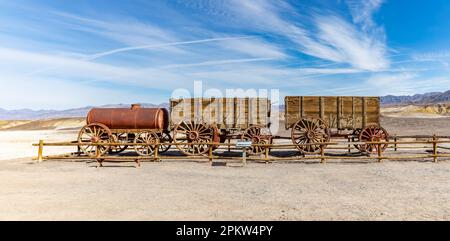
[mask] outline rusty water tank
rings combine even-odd
[[[87,115],[87,124],[96,123],[100,123],[105,125],[111,129],[155,129],[164,130],[168,128],[169,122],[169,115],[167,109],[163,108],[143,108],[138,104],[134,104],[129,108],[94,108],[89,111]]]

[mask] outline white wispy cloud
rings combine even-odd
[[[447,78],[430,78],[435,69],[442,75],[449,75],[449,53],[442,51],[412,54],[397,50],[395,55],[388,55],[393,52],[387,45],[384,28],[375,21],[375,15],[385,1],[378,0],[359,1],[347,0],[335,2],[340,8],[332,9],[311,8],[302,2],[261,0],[200,0],[171,2],[157,8],[160,12],[140,13],[138,17],[131,9],[98,11],[95,5],[86,4],[93,12],[81,8],[73,11],[69,8],[54,9],[46,5],[5,4],[25,12],[20,17],[0,16],[0,69],[5,83],[0,93],[2,103],[12,103],[26,107],[41,106],[100,104],[132,100],[153,102],[152,97],[164,101],[174,88],[192,88],[193,80],[202,80],[205,86],[219,89],[234,88],[278,88],[285,93],[296,94],[334,95],[351,94],[355,95],[422,92],[450,86]],[[154,2],[134,3],[132,9],[149,8],[159,5]],[[18,92],[22,95],[9,94]]]
[[[215,66],[231,64],[236,64],[254,62],[267,61],[274,60],[277,58],[248,58],[244,59],[230,59],[222,60],[208,61],[196,63],[182,64],[176,64],[159,67],[156,69],[164,69],[183,68],[189,67],[210,66]]]
[[[347,0],[346,2],[350,10],[350,12],[353,18],[353,22],[361,25],[363,29],[367,31],[371,31],[374,29],[378,29],[373,19],[373,15],[381,6],[384,2],[384,0]]]
[[[333,56],[337,56],[342,62],[346,62],[357,68],[368,70],[377,70],[387,68],[389,65],[389,61],[386,57],[386,47],[383,41],[372,36],[359,31],[343,19],[336,16],[316,16],[316,23],[319,30],[317,36],[318,43],[312,43],[309,45],[313,47],[317,46],[320,47],[327,46],[331,48],[331,52],[334,52]]]
[[[405,73],[391,74],[382,74],[374,75],[369,78],[366,83],[372,86],[379,87],[392,86],[407,85],[411,80],[415,79],[418,75],[415,73],[407,72],[403,72]]]
[[[255,28],[281,36],[285,37],[297,45],[298,50],[311,56],[335,62],[346,63],[356,68],[368,70],[377,70],[389,67],[389,61],[386,55],[386,48],[385,37],[382,31],[365,31],[366,26],[361,28],[352,24],[339,15],[333,14],[310,14],[307,28],[297,22],[293,23],[292,18],[299,18],[302,14],[297,12],[290,6],[286,3],[277,1],[269,1],[262,0],[258,1],[233,1],[229,9],[236,12],[235,16],[239,17],[241,22],[245,25],[249,25]],[[292,16],[290,20],[285,16]],[[229,21],[237,21],[233,19]]]
[[[136,50],[149,49],[153,49],[172,46],[176,46],[194,44],[213,42],[219,41],[223,41],[241,39],[252,38],[252,36],[243,36],[239,37],[235,37],[213,38],[205,39],[189,41],[172,42],[152,45],[134,46],[119,48],[94,54],[86,58],[85,60],[93,60],[102,57],[122,52],[124,52]]]
[[[234,52],[251,56],[256,57],[274,58],[279,59],[287,58],[288,56],[282,49],[274,44],[270,44],[257,38],[252,38],[250,39],[241,39],[226,41],[219,43],[220,47],[224,48],[226,50],[230,50]]]

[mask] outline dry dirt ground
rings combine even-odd
[[[170,220],[450,220],[450,162],[433,163],[429,162],[393,162],[358,164],[354,163],[300,164],[249,164],[245,167],[211,166],[205,163],[183,162],[146,163],[140,168],[134,168],[131,163],[109,164],[103,168],[95,168],[93,164],[80,163],[46,162],[39,164],[31,164],[29,160],[23,159],[0,163],[0,219],[5,220]]]
[[[94,163],[50,161],[37,164],[28,158],[0,160],[0,220],[206,220],[450,220],[450,160],[436,163],[417,161],[409,161],[357,163],[279,163],[265,164],[251,163],[244,167],[211,166],[207,163],[189,162],[179,162],[143,163],[142,168],[135,168],[133,163],[106,163],[104,168],[96,168]],[[411,118],[383,118],[383,124],[390,132],[400,134],[430,134],[437,132],[450,134],[450,119],[444,118],[423,119]],[[1,145],[7,144],[12,132],[0,132]]]

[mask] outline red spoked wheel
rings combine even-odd
[[[359,141],[366,142],[388,142],[389,140],[389,136],[387,131],[383,128],[377,125],[370,125],[362,129],[360,134],[359,135]],[[382,145],[374,144],[364,144],[362,145],[358,145],[359,147],[358,149],[362,152],[373,153],[377,153],[380,146],[382,153],[388,146],[388,144],[380,144]]]
[[[293,143],[301,153],[316,153],[320,152],[321,146],[320,144],[314,145],[316,143],[320,143],[329,142],[330,138],[330,132],[328,127],[326,123],[321,119],[310,118],[306,118],[299,121],[293,125],[291,132],[291,138]],[[322,145],[324,149],[327,145]],[[309,145],[303,145],[307,143]]]

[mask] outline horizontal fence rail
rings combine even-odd
[[[75,160],[95,160],[100,167],[103,161],[110,160],[135,161],[139,167],[142,161],[181,160],[192,160],[213,162],[241,162],[245,165],[246,161],[260,161],[268,163],[274,161],[294,161],[317,160],[324,164],[327,160],[347,160],[352,161],[375,160],[379,162],[386,160],[430,159],[436,163],[440,158],[450,157],[450,153],[445,153],[438,151],[439,149],[446,150],[450,150],[450,136],[439,136],[412,135],[408,136],[394,136],[387,142],[363,142],[341,141],[334,141],[319,143],[296,144],[291,143],[287,144],[283,143],[268,144],[252,144],[251,147],[263,147],[264,149],[260,155],[250,156],[245,156],[246,148],[236,147],[236,143],[220,143],[216,142],[200,143],[154,143],[150,144],[142,143],[92,143],[88,142],[78,143],[77,141],[67,142],[57,142],[49,143],[42,140],[32,145],[38,147],[38,155],[34,159],[41,163],[44,160],[66,160],[70,159]],[[100,146],[117,146],[121,145],[134,146],[148,145],[154,147],[154,153],[147,156],[113,156],[109,155],[85,156],[79,151],[67,154],[43,156],[43,150],[44,146],[53,146],[57,147],[66,146],[81,146],[79,145]],[[178,155],[174,156],[162,155],[157,152],[160,145],[167,145],[176,146],[181,145],[186,146],[205,145],[210,146],[208,153],[203,155],[191,156]],[[295,150],[299,146],[320,146],[320,150],[314,154],[309,154],[301,153],[299,155],[284,157],[278,157],[271,155],[270,151],[279,150]],[[359,156],[343,155],[345,152],[326,153],[325,150],[348,150],[347,154],[356,149],[354,145],[373,145],[377,147],[377,152],[373,153],[363,153]],[[242,151],[242,157],[236,156],[220,156],[215,154],[211,146],[221,146],[217,150],[238,150]],[[416,149],[418,150],[428,148],[428,153],[401,155],[396,152],[400,149],[404,149],[411,150]],[[394,154],[387,155],[381,151],[383,145],[387,145],[387,149],[393,150]],[[417,139],[413,141],[403,141],[400,139],[413,139]],[[449,146],[442,146],[445,144],[449,144]]]

